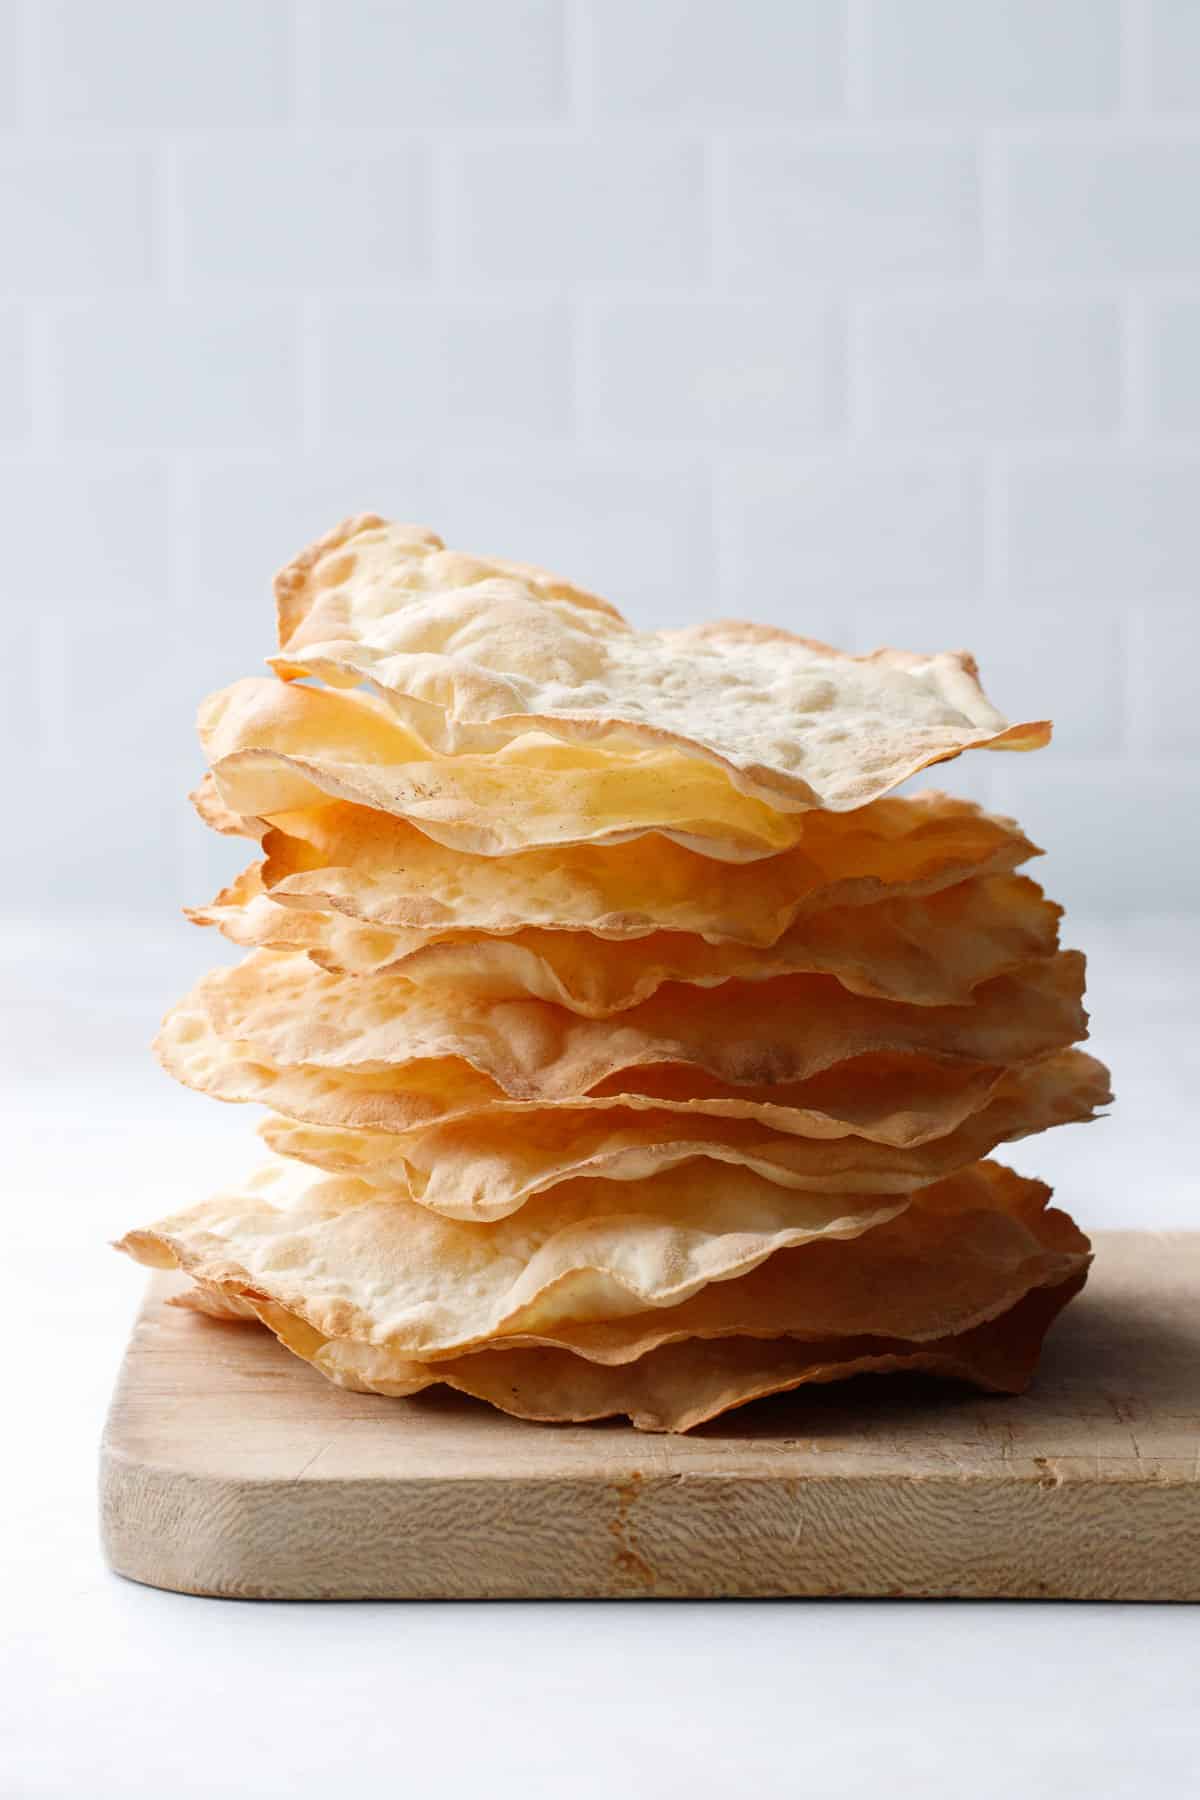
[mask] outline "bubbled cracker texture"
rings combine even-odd
[[[207,907],[188,912],[195,923],[214,924],[235,943],[278,949],[306,948],[314,962],[331,973],[368,974],[394,969],[418,986],[455,985],[496,999],[541,998],[589,1017],[606,1017],[634,1006],[668,982],[710,987],[733,981],[766,981],[784,974],[828,973],[851,991],[868,996],[928,1005],[966,1004],[981,983],[1056,950],[1060,912],[1034,883],[1019,877],[983,879],[916,901],[892,898],[868,908],[836,908],[802,916],[770,947],[715,943],[685,932],[661,932],[618,940],[596,939],[579,932],[528,930],[497,936],[489,933],[389,932],[357,925],[339,913],[274,904],[262,888],[262,865],[253,865]]]
[[[1003,1074],[983,1104],[950,1130],[937,1128],[917,1142],[898,1144],[850,1134],[832,1138],[771,1130],[756,1118],[676,1114],[655,1108],[639,1111],[623,1106],[585,1112],[565,1105],[528,1109],[513,1116],[492,1106],[453,1121],[399,1133],[336,1130],[272,1116],[259,1130],[273,1150],[336,1174],[353,1175],[383,1189],[405,1188],[414,1200],[452,1217],[486,1220],[507,1216],[532,1197],[578,1177],[634,1181],[700,1158],[744,1167],[785,1186],[827,1193],[854,1190],[866,1179],[875,1193],[908,1193],[988,1154],[997,1147],[1059,1124],[1088,1119],[1108,1098],[1106,1072],[1091,1056],[1069,1051]]]
[[[390,972],[367,976],[330,975],[302,953],[259,950],[234,967],[211,971],[182,1004],[186,1012],[204,1014],[219,1037],[246,1046],[266,1067],[302,1067],[402,1078],[407,1068],[462,1060],[514,1099],[567,1100],[623,1080],[629,1071],[668,1065],[698,1070],[736,1088],[800,1082],[839,1062],[877,1051],[940,1054],[979,1064],[1014,1064],[1063,1048],[1084,1034],[1083,959],[1077,952],[1062,951],[981,985],[967,1006],[911,1006],[861,996],[829,976],[785,976],[771,982],[727,983],[719,991],[720,1032],[713,1029],[718,1010],[709,989],[671,983],[637,1006],[597,1020],[537,999],[497,1000],[464,984],[447,992],[407,983]]]
[[[640,746],[719,766],[737,790],[789,811],[820,807],[840,812],[864,805],[922,768],[973,747],[1035,748],[1049,737],[1045,722],[1010,726],[985,698],[972,659],[961,651],[926,657],[888,649],[860,659],[775,628],[728,620],[671,632],[640,633],[606,605],[543,574],[447,552],[436,536],[364,515],[336,529],[277,577],[280,653],[272,662],[284,677],[317,675],[333,685],[366,682],[422,739],[446,752],[497,750],[534,728],[568,744],[596,744],[624,754]]]
[[[576,1328],[601,1326],[600,1342],[662,1343],[678,1335],[677,1308],[703,1294],[707,1300],[687,1324],[687,1335],[846,1335],[907,1336],[919,1342],[973,1326],[1009,1307],[1032,1286],[1077,1274],[1086,1261],[1087,1243],[1062,1214],[1044,1211],[1047,1189],[985,1161],[918,1196],[900,1219],[903,1203],[876,1196],[807,1196],[709,1165],[632,1184],[578,1182],[490,1227],[452,1221],[348,1179],[315,1180],[289,1166],[263,1169],[244,1191],[225,1194],[128,1237],[125,1247],[155,1264],[165,1257],[203,1281],[239,1296],[265,1297],[325,1335],[388,1350],[409,1360],[431,1361],[514,1339],[573,1349]],[[833,1240],[840,1254],[779,1269],[780,1253]],[[749,1307],[737,1281],[768,1264],[774,1258],[774,1276]],[[944,1246],[940,1255],[925,1255],[926,1241]]]
[[[637,938],[657,932],[685,933],[707,942],[769,947],[803,914],[931,893],[978,876],[1009,873],[1039,853],[1010,820],[991,817],[969,802],[931,791],[906,800],[884,799],[849,815],[813,813],[804,822],[803,842],[792,851],[749,865],[713,859],[677,845],[665,835],[600,848],[584,845],[529,850],[504,858],[469,857],[450,850],[405,821],[364,808],[336,802],[274,817],[269,830],[259,821],[221,812],[219,830],[238,822],[244,834],[262,839],[262,885],[278,903],[335,911],[376,928],[454,935],[509,935],[529,929],[582,932],[589,940]],[[202,816],[211,823],[218,802],[210,773],[196,792]]]
[[[859,658],[775,628],[729,622],[658,634],[636,631],[611,604],[531,567],[452,553],[432,533],[363,514],[304,552],[278,577],[275,676],[245,678],[202,703],[198,725],[209,767],[192,798],[206,826],[257,843],[259,859],[191,917],[249,952],[205,977],[165,1019],[157,1050],[172,1075],[213,1098],[265,1104],[270,1161],[240,1187],[126,1234],[120,1249],[193,1278],[183,1303],[232,1327],[257,1320],[331,1382],[398,1398],[442,1382],[530,1420],[628,1417],[639,1429],[684,1430],[750,1399],[863,1370],[922,1369],[1013,1392],[1030,1380],[1044,1330],[1086,1277],[1090,1246],[1041,1185],[987,1159],[998,1146],[1095,1115],[1110,1099],[1105,1068],[1072,1045],[1086,1035],[1082,956],[1059,945],[1060,910],[1019,868],[1038,852],[1013,822],[943,793],[891,794],[910,774],[973,748],[1031,749],[1048,741],[1047,724],[1009,725],[987,700],[968,654],[883,651]]]

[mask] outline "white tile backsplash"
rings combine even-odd
[[[825,140],[759,137],[731,138],[717,149],[723,176],[714,222],[719,272],[735,285],[760,288],[794,283],[867,282],[905,276],[959,276],[978,272],[982,265],[982,198],[977,147],[965,139],[914,142],[877,132],[867,136],[831,133]]]
[[[299,317],[292,300],[237,299],[176,301],[100,302],[62,311],[55,321],[57,432],[60,444],[178,449],[298,445],[301,426]]]
[[[166,132],[180,129],[240,127],[282,123],[290,114],[294,36],[298,6],[292,0],[89,0],[36,0],[26,8],[30,40],[30,116],[52,127],[150,128]]]
[[[566,22],[563,0],[316,0],[317,113],[322,122],[345,127],[490,127],[553,119],[562,115],[567,103]]]
[[[1008,266],[1014,274],[1045,277],[1151,277],[1200,275],[1200,209],[1194,204],[1200,179],[1200,136],[1129,137],[1118,130],[1079,137],[1038,136],[1010,145],[1004,158],[1003,191]]]
[[[0,128],[12,127],[17,122],[19,106],[19,82],[18,77],[21,49],[21,33],[19,13],[19,0],[0,0]]]
[[[784,449],[803,438],[839,432],[846,419],[846,353],[844,313],[825,301],[704,299],[687,302],[668,300],[599,301],[585,311],[580,327],[582,383],[581,418],[584,433],[635,441],[688,441],[712,447],[775,444]]]
[[[1149,51],[1150,89],[1154,108],[1165,114],[1195,115],[1200,109],[1200,9],[1193,0],[1149,0]]]
[[[258,135],[180,147],[173,166],[172,215],[177,224],[178,272],[184,285],[215,283],[308,291],[419,282],[432,272],[432,160],[429,147],[416,141],[363,151],[346,145],[339,136],[301,143]]]
[[[316,337],[318,376],[317,428],[330,443],[434,446],[444,443],[518,443],[566,436],[572,416],[570,322],[565,306],[554,299],[502,298],[331,303],[324,308]]]
[[[869,0],[868,91],[871,111],[882,116],[906,117],[1011,118],[1105,114],[1116,109],[1121,85],[1121,0],[1003,0],[1002,4],[969,5],[958,0]]]
[[[1055,714],[1055,747],[1033,758],[967,758],[937,779],[1018,811],[1051,844],[1050,887],[1091,913],[1193,904],[1200,895],[1195,853],[1200,463],[1200,8],[1190,0],[903,0],[289,0],[0,0],[0,502],[9,651],[0,680],[0,750],[31,773],[13,804],[11,904],[88,917],[100,906],[152,913],[198,897],[231,867],[185,810],[195,706],[206,686],[258,668],[271,648],[273,570],[344,513],[369,507],[432,524],[461,546],[540,561],[609,594],[646,625],[741,612],[865,651],[880,643],[975,649],[991,694],[1011,715]]]
[[[884,300],[864,307],[859,362],[864,414],[868,429],[884,437],[957,434],[997,440],[1112,433],[1120,423],[1122,372],[1122,324],[1119,304],[1113,300],[960,298],[925,297]]]
[[[1148,307],[1147,405],[1151,428],[1165,435],[1189,434],[1200,438],[1200,299],[1163,299]]]
[[[29,437],[32,420],[29,336],[26,315],[20,307],[0,304],[0,443],[18,444]]]
[[[818,459],[742,458],[727,471],[724,487],[726,609],[761,616],[808,635],[823,636],[807,624],[812,604],[824,612],[828,598],[850,607],[859,633],[896,644],[905,639],[908,597],[960,596],[978,591],[983,579],[983,506],[980,473],[965,461],[831,454]]]
[[[1195,598],[1167,600],[1148,604],[1140,621],[1145,660],[1144,675],[1146,689],[1152,701],[1144,722],[1150,751],[1165,756],[1200,758],[1200,709],[1197,678],[1197,604]],[[1196,839],[1198,810],[1194,802],[1178,822],[1185,836]]]
[[[1200,454],[1170,457],[1135,450],[1102,457],[1086,452],[1058,456],[1012,455],[1008,472],[1007,560],[1013,589],[1058,593],[1073,603],[1081,634],[1089,629],[1090,609],[1098,594],[1134,605],[1147,594],[1191,592],[1196,579],[1200,486]]]
[[[95,146],[67,148],[0,137],[0,240],[6,297],[48,297],[146,289],[153,279],[153,157],[144,150]]]
[[[739,0],[733,17],[727,0],[654,0],[595,0],[583,11],[588,95],[597,117],[673,121],[686,117],[711,124],[826,119],[846,110],[847,22],[844,0]]]
[[[454,280],[468,288],[477,280],[558,286],[568,282],[688,288],[704,281],[708,263],[708,196],[703,146],[696,137],[617,130],[599,135],[473,141],[447,150],[445,226]]]

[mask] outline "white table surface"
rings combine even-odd
[[[1088,1796],[1090,1800],[1196,1792],[1200,1736],[1200,1609],[1141,1606],[877,1602],[290,1605],[205,1601],[143,1589],[109,1575],[97,1552],[94,1509],[96,1440],[142,1277],[104,1247],[106,1238],[238,1173],[256,1154],[251,1117],[172,1088],[142,1048],[159,1011],[220,948],[208,933],[147,933],[98,922],[93,932],[11,927],[3,936],[7,1279],[4,1285],[8,1464],[0,1539],[0,1795],[85,1797],[333,1794],[471,1796],[763,1796]],[[1122,928],[1074,925],[1069,939],[1091,949],[1094,1047],[1112,1063],[1120,1102],[1110,1120],[1013,1147],[1010,1161],[1048,1177],[1083,1224],[1200,1225],[1195,1096],[1200,1090],[1200,931],[1163,919]]]

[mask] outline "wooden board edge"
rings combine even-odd
[[[101,1472],[101,1529],[105,1556],[115,1572],[146,1585],[211,1597],[280,1599],[448,1599],[868,1597],[1196,1602],[1200,1597],[1200,1510],[1193,1484],[1149,1483],[1136,1488],[1076,1479],[1038,1484],[991,1477],[794,1478],[647,1477],[638,1484],[579,1478],[358,1480],[239,1482],[148,1464],[105,1447]]]

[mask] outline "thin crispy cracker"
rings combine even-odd
[[[587,938],[628,939],[661,932],[696,934],[708,942],[768,947],[805,913],[930,894],[973,877],[1007,874],[1039,852],[1009,819],[989,815],[970,802],[933,792],[881,799],[851,814],[807,813],[795,848],[748,865],[715,861],[664,838],[603,846],[577,845],[494,858],[453,851],[400,818],[337,802],[273,817],[263,839],[263,886],[282,904],[332,910],[382,930],[435,934],[443,940],[460,933],[506,935],[532,930],[584,933]]]
[[[545,1423],[584,1422],[625,1414],[639,1431],[683,1432],[753,1400],[864,1373],[923,1373],[966,1382],[990,1392],[1022,1393],[1032,1379],[1046,1330],[1087,1279],[1084,1272],[1055,1287],[1034,1288],[1006,1314],[959,1336],[915,1345],[907,1341],[869,1338],[811,1343],[791,1338],[692,1340],[662,1346],[630,1364],[611,1367],[585,1360],[567,1351],[544,1349],[492,1350],[437,1364],[392,1366],[385,1354],[351,1352],[344,1341],[326,1341],[284,1310],[258,1303],[259,1316],[289,1348],[337,1384],[361,1391],[406,1397],[438,1382],[480,1399],[516,1417]]]
[[[261,821],[247,819],[231,811],[224,803],[217,788],[211,770],[207,770],[188,797],[202,822],[219,834],[224,835],[260,838],[263,829]]]
[[[551,1101],[599,1092],[617,1093],[630,1070],[665,1064],[689,1065],[734,1086],[797,1082],[850,1057],[892,1051],[937,1055],[983,1064],[1016,1064],[1064,1047],[1087,1033],[1082,1003],[1084,958],[1068,950],[978,987],[970,1007],[904,1006],[851,994],[830,976],[795,976],[764,983],[726,983],[717,996],[680,984],[611,1019],[586,1019],[537,999],[491,1003],[467,995],[448,1013],[436,995],[384,976],[337,976],[318,969],[301,953],[254,951],[237,966],[210,971],[182,1004],[185,1014],[207,1016],[218,1037],[243,1045],[271,1069],[303,1067],[377,1074],[460,1058],[516,1099]],[[169,1065],[172,1040],[161,1040]]]
[[[638,633],[614,610],[550,577],[446,551],[434,534],[364,515],[344,522],[285,569],[276,581],[280,652],[273,665],[284,678],[313,675],[341,687],[367,682],[425,742],[447,755],[497,751],[531,729],[619,754],[643,748],[719,767],[739,791],[779,808],[849,810],[881,795],[920,769],[974,747],[1029,749],[1049,741],[1045,722],[1010,726],[985,698],[973,660],[963,651],[925,657],[888,649],[857,658],[776,628],[725,621],[678,631]]]
[[[248,678],[209,697],[199,711],[200,734],[223,813],[244,818],[273,818],[336,800],[400,817],[445,846],[494,858],[544,846],[611,845],[659,833],[712,859],[752,861],[793,847],[803,836],[803,816],[784,814],[760,799],[740,793],[718,768],[664,751],[641,750],[625,758],[530,730],[493,752],[449,756],[433,752],[375,697]]]
[[[925,1370],[975,1382],[993,1390],[1020,1391],[1031,1377],[1045,1329],[1086,1278],[1090,1246],[1066,1215],[1045,1207],[1047,1190],[995,1165],[983,1165],[968,1176],[927,1191],[909,1210],[842,1245],[818,1243],[779,1252],[744,1275],[710,1284],[682,1303],[589,1323],[543,1316],[539,1331],[486,1343],[469,1353],[422,1361],[407,1355],[401,1343],[314,1325],[312,1302],[292,1307],[272,1296],[294,1276],[273,1271],[250,1284],[229,1267],[196,1298],[198,1307],[224,1312],[231,1302],[244,1302],[296,1353],[340,1386],[400,1397],[442,1381],[521,1417],[551,1421],[628,1414],[641,1430],[683,1430],[760,1395],[864,1371]],[[180,1261],[176,1245],[153,1234],[135,1234],[120,1247],[159,1266]],[[326,1310],[326,1320],[344,1326],[348,1314],[343,1304]]]
[[[828,973],[854,993],[920,1005],[964,1005],[980,983],[1016,969],[1056,949],[1060,908],[1046,900],[1037,884],[1018,876],[981,878],[927,897],[883,900],[872,906],[805,914],[770,948],[708,943],[698,936],[675,932],[615,941],[593,939],[581,933],[526,930],[507,936],[390,932],[354,923],[339,913],[276,905],[263,893],[260,866],[254,865],[209,905],[187,913],[198,924],[215,926],[240,945],[306,950],[315,964],[333,973],[376,974],[386,971],[419,986],[445,989],[450,1004],[466,993],[498,1000],[532,997],[556,1003],[584,1016],[602,1018],[625,1010],[652,996],[667,981],[712,988],[730,980],[760,981],[795,973]]]
[[[196,1278],[249,1298],[268,1297],[328,1336],[349,1337],[419,1358],[449,1355],[497,1337],[676,1304],[711,1282],[744,1273],[775,1252],[829,1235],[849,1239],[893,1216],[907,1204],[903,1196],[810,1194],[783,1188],[748,1171],[708,1163],[637,1182],[577,1181],[530,1202],[514,1216],[488,1224],[455,1221],[351,1178],[314,1179],[302,1166],[276,1160],[235,1190],[128,1234],[117,1247],[152,1266],[179,1266]],[[965,1173],[958,1184],[985,1193],[985,1178]]]
[[[512,1213],[533,1196],[580,1177],[633,1181],[703,1158],[745,1166],[767,1179],[807,1190],[909,1193],[985,1156],[996,1147],[1057,1125],[1086,1119],[1111,1099],[1105,1067],[1080,1051],[1067,1051],[1004,1075],[982,1106],[942,1133],[901,1145],[843,1133],[837,1137],[780,1133],[756,1119],[654,1109],[549,1107],[514,1114],[496,1107],[405,1133],[325,1129],[273,1115],[258,1129],[272,1150],[335,1174],[355,1176],[385,1190],[397,1189],[448,1217],[489,1221]]]
[[[607,1109],[671,1111],[685,1116],[750,1119],[777,1132],[833,1138],[853,1133],[884,1143],[910,1144],[947,1133],[985,1103],[1006,1072],[1003,1067],[914,1054],[874,1053],[849,1059],[801,1082],[744,1086],[735,1091],[699,1069],[673,1064],[636,1068],[622,1073],[619,1092],[578,1096],[552,1105],[576,1116]],[[544,1102],[511,1100],[495,1082],[458,1057],[413,1065],[399,1072],[365,1073],[300,1066],[275,1069],[247,1044],[220,1037],[205,1009],[184,1001],[167,1016],[155,1045],[166,1070],[182,1083],[226,1103],[263,1103],[286,1117],[333,1129],[400,1133],[491,1112],[516,1119],[544,1110]]]

